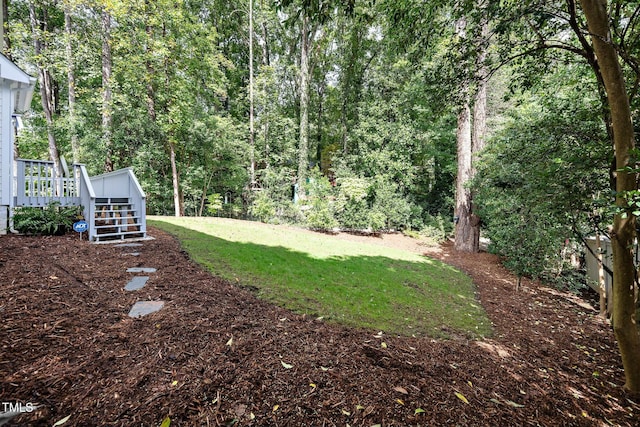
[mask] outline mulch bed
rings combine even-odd
[[[249,290],[211,275],[191,261],[174,238],[152,227],[150,234],[155,237],[139,249],[90,244],[74,235],[55,237],[0,236],[0,330],[3,338],[0,359],[0,401],[38,404],[38,409],[15,418],[12,425],[48,426],[70,415],[64,426],[157,426],[169,415],[173,426],[504,426],[637,426],[640,407],[628,400],[622,391],[623,371],[610,326],[583,300],[529,281],[516,293],[513,279],[490,254],[458,254],[446,244],[436,256],[470,274],[477,286],[478,298],[494,324],[494,336],[478,342],[460,337],[444,340],[391,336],[378,331],[356,330],[295,314],[257,299]],[[130,293],[122,289],[135,274],[125,272],[130,267],[156,267],[144,289]],[[128,318],[129,308],[138,300],[164,300],[165,308],[140,319]]]

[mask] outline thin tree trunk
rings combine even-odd
[[[309,62],[311,38],[309,30],[309,17],[303,12],[303,18],[301,49],[300,78],[300,130],[298,155],[299,157],[297,186],[298,200],[303,200],[305,197],[305,191],[308,163],[309,122],[309,98],[310,60]]]
[[[598,266],[598,278],[599,300],[599,315],[604,318],[608,317],[607,316],[607,297],[605,276],[602,249],[600,232],[596,230],[596,251]]]
[[[105,159],[104,168],[105,172],[110,172],[114,170],[113,157],[112,134],[112,101],[111,78],[112,65],[111,42],[110,38],[111,32],[111,15],[105,8],[102,12],[102,137],[105,150]]]
[[[54,173],[57,178],[62,176],[58,149],[55,136],[53,119],[55,102],[52,78],[49,70],[42,64],[38,64],[38,75],[42,105],[47,125],[47,132],[49,155],[54,164]],[[40,33],[46,31],[46,11],[43,9],[43,19],[39,22],[36,12],[35,5],[30,1],[29,6],[30,21],[33,35],[34,51],[36,57],[41,57],[44,48]]]
[[[72,150],[72,158],[74,163],[80,162],[80,149],[78,139],[76,109],[75,80],[75,62],[73,54],[72,37],[73,37],[70,6],[65,3],[64,10],[66,41],[67,78],[68,84],[68,113],[70,141]]]
[[[249,157],[250,162],[249,169],[249,178],[250,182],[249,185],[250,189],[256,189],[256,181],[255,172],[256,168],[255,159],[255,140],[254,117],[254,81],[253,58],[253,0],[249,0],[249,99],[250,103],[249,114]]]
[[[624,79],[616,50],[611,42],[611,38],[606,0],[580,0],[591,36],[602,74],[611,113],[617,171],[616,188],[616,205],[626,213],[615,215],[611,239],[613,254],[613,287],[612,294],[613,306],[612,323],[620,351],[625,373],[625,390],[636,396],[640,396],[640,335],[636,323],[635,296],[636,291],[635,280],[636,272],[634,262],[633,244],[635,236],[636,218],[631,214],[625,192],[637,190],[637,174],[624,171],[627,166],[634,167],[630,159],[630,153],[635,146],[634,130],[631,118],[631,112]]]
[[[147,38],[145,49],[146,57],[145,62],[146,74],[147,72],[146,81],[147,110],[149,119],[154,123],[156,120],[155,93],[153,83],[153,79],[155,72],[151,58],[152,54],[151,43],[153,39],[153,27],[149,24],[148,19],[151,13],[150,8],[150,0],[145,0],[145,10],[148,12],[144,15],[147,20],[145,24],[145,31]]]
[[[269,145],[269,135],[270,103],[266,101],[263,106],[263,126],[264,148],[264,155],[265,169],[268,169],[270,165],[269,154],[270,150]],[[262,21],[262,35],[263,39],[262,52],[262,64],[267,67],[270,66],[270,54],[268,34],[268,30],[266,22]],[[264,86],[266,89],[267,85],[265,82]]]
[[[176,217],[180,217],[182,212],[181,205],[181,200],[179,186],[179,177],[177,167],[175,147],[175,143],[169,142],[170,154],[170,159],[172,174],[173,193],[174,205],[174,213]]]

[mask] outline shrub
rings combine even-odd
[[[254,217],[263,222],[270,222],[275,217],[277,205],[275,201],[270,198],[268,193],[263,191],[258,193],[254,200],[249,208],[249,214]]]
[[[60,206],[59,202],[54,202],[43,208],[35,207],[23,207],[15,209],[13,217],[13,228],[20,233],[31,235],[60,235],[70,231],[75,221],[79,218],[81,211],[81,207],[75,206]]]
[[[334,190],[327,177],[323,176],[318,168],[315,168],[310,171],[309,181],[306,187],[308,191],[307,200],[307,211],[305,212],[306,224],[309,228],[320,230],[331,230],[339,225],[335,217],[335,207],[333,194]]]
[[[211,215],[215,215],[220,212],[223,208],[223,200],[222,196],[218,193],[214,193],[207,196],[207,202],[208,200],[207,208],[207,212]]]

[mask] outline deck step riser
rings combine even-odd
[[[114,240],[123,240],[127,238],[140,237],[146,237],[143,228],[143,216],[136,209],[135,205],[127,198],[97,198],[95,205],[95,212],[93,220],[96,234],[95,241]]]

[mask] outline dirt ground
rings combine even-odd
[[[0,357],[0,402],[38,408],[14,418],[10,425],[48,426],[69,416],[65,426],[158,426],[169,415],[172,426],[624,426],[640,425],[639,408],[622,394],[623,372],[610,325],[584,300],[529,281],[516,294],[513,279],[490,254],[458,254],[448,244],[428,254],[466,271],[476,283],[478,299],[493,322],[495,335],[479,342],[460,338],[444,340],[392,336],[379,331],[356,330],[298,315],[256,299],[251,292],[211,275],[192,262],[172,237],[152,227],[149,234],[155,238],[136,248],[89,244],[74,235],[55,237],[0,236],[0,328],[2,339]],[[144,289],[130,293],[122,288],[136,274],[125,271],[132,267],[156,267]],[[128,318],[129,308],[138,300],[164,300],[164,309],[139,319]],[[400,235],[375,238],[339,236],[335,238],[365,239],[378,244],[400,246],[425,253],[427,249]]]

